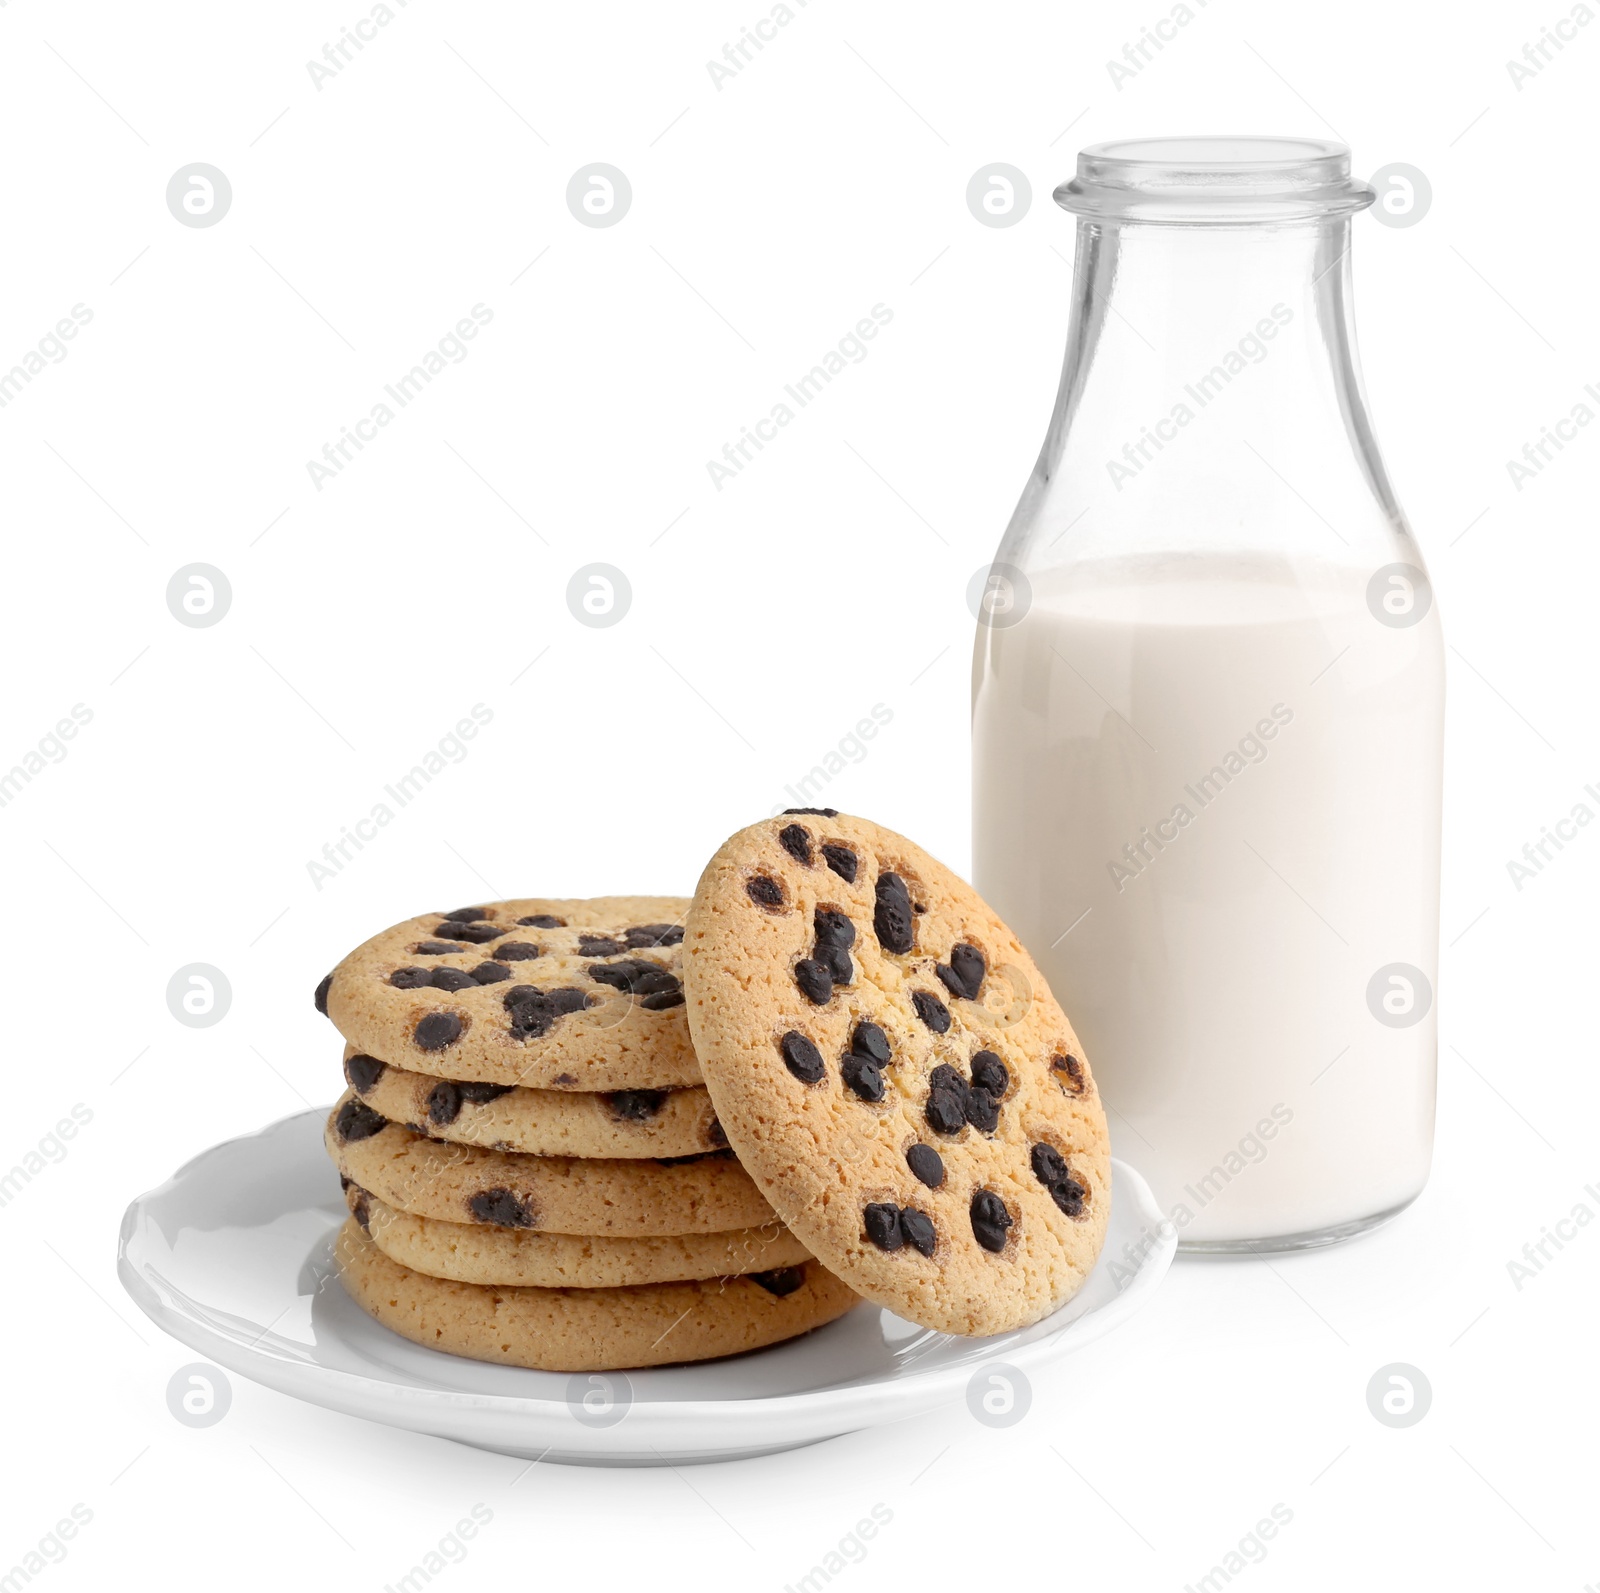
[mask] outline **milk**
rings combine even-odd
[[[1187,1245],[1221,1245],[1275,1238],[1314,1243],[1388,1216],[1416,1197],[1429,1171],[1434,1103],[1442,650],[1436,609],[1409,627],[1380,623],[1367,603],[1371,569],[1299,563],[1260,553],[1093,561],[1033,577],[1032,602],[1021,622],[987,633],[974,713],[974,881],[1037,959],[1082,1040],[1108,1110],[1115,1149],[1144,1173]]]

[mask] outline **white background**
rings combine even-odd
[[[79,1501],[94,1513],[46,1588],[146,1581],[377,1588],[398,1578],[476,1503],[494,1516],[445,1584],[784,1587],[881,1502],[894,1516],[842,1584],[1183,1588],[1281,1502],[1294,1519],[1239,1579],[1250,1587],[1580,1587],[1595,1582],[1596,1224],[1518,1290],[1506,1264],[1580,1201],[1599,1213],[1592,830],[1519,893],[1505,865],[1600,780],[1594,704],[1597,427],[1518,492],[1505,463],[1599,384],[1591,163],[1600,27],[1591,23],[1519,90],[1505,67],[1565,6],[1345,4],[1335,9],[1215,0],[1120,89],[1106,69],[1163,5],[808,6],[719,91],[705,65],[767,11],[749,5],[541,7],[414,0],[320,90],[305,64],[366,13],[359,4],[68,6],[12,0],[0,7],[4,370],[82,303],[94,318],[0,413],[6,572],[0,767],[20,760],[78,702],[93,720],[0,814],[8,985],[0,1169],[20,1160],[78,1102],[93,1121],[0,1212],[7,1402],[0,1575]],[[1356,223],[1355,282],[1367,383],[1388,466],[1429,559],[1450,645],[1438,1159],[1421,1201],[1377,1237],[1308,1258],[1177,1264],[1158,1301],[1127,1329],[1038,1378],[1028,1419],[995,1433],[963,1408],[750,1464],[616,1473],[522,1464],[308,1408],[237,1379],[226,1420],[195,1432],[168,1416],[165,1383],[192,1355],[141,1318],[115,1282],[114,1232],[125,1202],[205,1146],[337,1093],[337,1042],[309,1002],[313,983],[357,940],[424,907],[488,895],[686,892],[723,836],[766,812],[878,702],[893,721],[825,795],[968,864],[968,577],[990,557],[1044,433],[1065,334],[1072,223],[1047,198],[1083,144],[1122,135],[1210,131],[1342,136],[1363,173],[1403,160],[1432,180],[1432,211],[1408,230]],[[720,493],[705,465],[878,303],[894,315],[869,352]],[[494,313],[468,352],[320,492],[305,465],[478,303]],[[306,866],[477,702],[494,715],[467,755],[319,890]],[[613,629],[582,628],[563,601],[569,576],[596,560],[627,572],[633,608]],[[1034,204],[1015,228],[980,227],[963,199],[973,172],[1001,160],[1029,174]],[[193,1031],[168,1015],[167,978],[190,961],[222,967],[234,993],[224,1022]],[[611,229],[579,226],[564,203],[568,178],[598,160],[628,174],[633,208]],[[177,624],[164,601],[170,575],[197,560],[226,572],[233,606],[211,629]],[[213,228],[180,226],[164,203],[169,177],[196,160],[227,173],[233,205]],[[1406,1431],[1373,1420],[1365,1385],[1397,1360],[1424,1370],[1434,1404]]]

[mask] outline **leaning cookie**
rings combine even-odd
[[[702,875],[685,930],[685,976],[690,1028],[718,1117],[741,1160],[797,1239],[858,1292],[922,1326],[959,1334],[988,1335],[1025,1326],[1053,1312],[1081,1286],[1100,1252],[1110,1211],[1109,1151],[1104,1113],[1082,1048],[1029,954],[971,887],[920,848],[890,830],[826,810],[798,810],[742,831],[724,845]]]
[[[775,1220],[769,1205],[730,1151],[677,1160],[597,1159],[521,1155],[432,1140],[388,1119],[348,1093],[329,1114],[324,1143],[340,1174],[401,1211],[430,1218],[579,1235],[646,1236],[729,1231],[762,1226]]]
[[[520,899],[422,915],[383,931],[346,957],[316,989],[315,1004],[359,1051],[395,1064],[458,1080],[552,1089],[607,1091],[682,1087],[701,1083],[684,1016],[679,964],[685,899],[664,897],[609,897],[586,900]]]
[[[492,1286],[601,1288],[757,1274],[771,1282],[775,1274],[809,1260],[807,1250],[775,1220],[763,1228],[719,1233],[648,1237],[599,1237],[537,1232],[413,1216],[391,1207],[353,1182],[344,1190],[351,1213],[386,1256],[415,1271],[455,1281]]]
[[[557,1372],[602,1371],[705,1360],[764,1347],[802,1334],[846,1314],[858,1301],[852,1291],[813,1260],[770,1275],[599,1289],[503,1288],[448,1281],[411,1270],[388,1258],[351,1217],[338,1233],[333,1250],[343,1284],[357,1303],[383,1325],[418,1344],[468,1358]]]
[[[703,1086],[664,1090],[631,1090],[602,1093],[534,1089],[443,1078],[391,1067],[348,1046],[344,1061],[345,1078],[363,1101],[387,1118],[417,1128],[431,1137],[505,1151],[549,1156],[562,1155],[595,1158],[655,1158],[688,1156],[724,1149],[727,1143]]]

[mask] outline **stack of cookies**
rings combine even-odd
[[[335,1244],[345,1287],[376,1319],[416,1342],[464,1356],[554,1371],[609,1370],[709,1358],[770,1345],[837,1318],[858,1301],[854,1292],[816,1261],[782,1221],[727,1144],[689,1040],[681,962],[687,901],[673,897],[502,901],[408,919],[363,944],[317,987],[316,1004],[344,1036],[346,1091],[330,1116],[325,1137],[352,1212]]]
[[[1028,952],[970,886],[902,835],[831,809],[795,809],[734,834],[707,864],[692,902],[667,898],[500,902],[405,921],[360,947],[317,990],[317,1004],[345,1035],[348,1086],[326,1130],[352,1215],[337,1243],[345,1286],[372,1315],[414,1341],[463,1355],[551,1370],[596,1371],[709,1358],[776,1343],[842,1316],[862,1296],[928,1329],[980,1337],[1022,1328],[1055,1312],[1084,1284],[1104,1244],[1112,1192],[1106,1118],[1082,1047]]]

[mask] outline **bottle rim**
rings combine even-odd
[[[1053,192],[1058,205],[1085,219],[1178,224],[1243,223],[1335,217],[1353,214],[1373,203],[1376,191],[1367,183],[1351,176],[1349,146],[1328,140],[1258,135],[1209,135],[1124,139],[1090,146],[1079,153],[1076,174]]]

